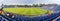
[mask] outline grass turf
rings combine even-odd
[[[39,8],[4,8],[3,10],[8,12],[17,13],[19,15],[41,15],[46,13],[47,11],[48,10],[44,10]]]

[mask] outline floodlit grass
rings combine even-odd
[[[45,10],[38,8],[5,8],[2,10],[9,12],[16,13],[20,15],[39,15],[44,14],[48,11],[46,10]]]

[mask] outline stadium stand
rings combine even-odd
[[[0,21],[7,21],[5,18],[0,15]]]
[[[55,14],[51,14],[50,16],[46,15],[48,16],[40,16],[31,18],[22,16],[18,16],[14,15],[15,17],[16,18],[11,18],[8,16],[3,17],[7,19],[10,21],[51,21],[59,16],[60,16],[60,13],[53,13]]]
[[[52,13],[51,15],[41,16],[34,17],[30,18],[30,17],[21,16],[13,14],[14,16],[14,18],[12,18],[9,16],[6,15],[10,13],[6,13],[5,15],[0,15],[0,21],[7,21],[4,19],[7,19],[9,21],[53,21],[51,20],[55,19],[60,16],[60,13]],[[60,21],[60,18],[56,20],[56,21]],[[60,6],[59,5],[59,7],[60,7]],[[59,10],[59,9],[58,8],[58,10]]]
[[[41,16],[33,17],[31,18],[22,16],[14,15],[16,17],[12,18],[11,17],[4,15],[5,16],[1,15],[0,16],[1,16],[0,19],[1,20],[6,21],[4,20],[7,19],[9,21],[51,21],[59,16],[60,16],[60,13],[54,13],[49,16],[47,15],[45,16]],[[1,19],[3,18],[1,17],[5,18],[6,19]]]

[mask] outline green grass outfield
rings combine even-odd
[[[20,15],[41,15],[46,13],[48,11],[43,9],[37,8],[5,8],[2,10],[9,12],[16,13]]]

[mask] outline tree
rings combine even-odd
[[[40,7],[45,6],[45,4],[40,4]]]
[[[29,6],[27,5],[26,3],[25,7]]]
[[[38,4],[33,4],[34,7],[38,7]]]

